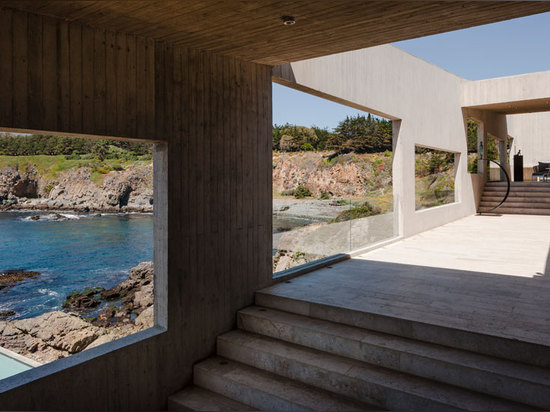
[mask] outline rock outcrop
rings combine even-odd
[[[286,194],[293,191],[300,185],[308,188],[314,197],[319,197],[323,193],[336,197],[357,197],[364,196],[367,192],[391,185],[392,156],[390,152],[369,154],[346,154],[331,158],[332,152],[309,152],[287,153],[282,152],[273,154],[273,187],[275,192]]]
[[[42,363],[50,362],[70,355],[120,338],[153,326],[154,311],[153,302],[153,282],[154,274],[152,262],[144,262],[130,270],[129,279],[108,290],[95,288],[88,291],[71,295],[69,300],[72,304],[66,306],[66,311],[53,311],[31,318],[9,321],[0,321],[0,346]],[[109,297],[111,305],[96,318],[85,317],[86,311],[95,307]],[[96,299],[97,304],[88,305]],[[112,315],[105,317],[107,313]]]
[[[30,278],[34,278],[40,275],[40,273],[32,271],[16,270],[5,270],[0,272],[0,290],[8,289],[14,286],[18,283],[26,279]]]
[[[0,171],[0,205],[13,205],[17,204],[20,198],[35,198],[39,197],[38,177],[37,173],[34,169],[30,168],[24,171],[20,171],[13,167],[7,167]]]
[[[0,170],[0,208],[12,208],[45,210],[49,209],[79,211],[83,212],[94,211],[119,212],[153,212],[153,167],[152,163],[148,165],[131,168],[121,171],[111,171],[101,176],[100,183],[92,180],[92,170],[88,167],[67,170],[59,173],[55,180],[48,180],[43,177],[34,169],[30,168],[23,172],[11,167]]]

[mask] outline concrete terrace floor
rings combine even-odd
[[[318,304],[335,306],[358,311],[378,314],[550,346],[550,216],[503,215],[499,216],[471,216],[414,236],[341,263],[321,269],[266,289],[261,292]]]

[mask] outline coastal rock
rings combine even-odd
[[[4,320],[8,318],[9,317],[14,316],[16,313],[14,311],[10,310],[6,311],[1,311],[0,314],[0,320]]]
[[[18,198],[34,198],[38,197],[38,179],[36,170],[32,168],[28,168],[23,171],[13,167],[7,167],[0,171],[0,205],[3,204],[10,205],[17,204]]]
[[[93,296],[105,290],[102,288],[90,288],[80,292],[76,292],[68,296],[63,304],[63,309],[76,310],[80,310],[91,309],[97,307],[101,302]]]
[[[154,323],[154,308],[155,307],[151,306],[141,312],[141,313],[135,320],[135,324],[144,328],[151,327]]]
[[[8,289],[25,280],[25,279],[39,277],[40,273],[32,271],[16,270],[6,270],[4,271],[0,271],[0,290],[4,289]]]
[[[10,166],[0,170],[0,207],[9,208],[46,210],[51,209],[67,210],[87,212],[92,211],[119,212],[153,212],[153,168],[152,163],[148,165],[130,168],[120,171],[111,171],[102,175],[98,181],[97,177],[92,178],[92,169],[88,167],[66,170],[59,173],[55,180],[48,180],[33,169],[22,172]]]
[[[39,340],[44,344],[50,346],[55,349],[72,353],[78,352],[85,348],[87,345],[98,337],[100,333],[97,327],[91,325],[79,317],[74,315],[59,311],[55,311],[46,313],[37,317],[12,321],[12,326],[21,331],[23,335],[28,335]]]
[[[101,332],[99,328],[93,326],[76,316],[58,311],[54,311],[32,318],[7,322],[0,322],[0,346],[1,346],[40,362],[50,362],[80,351],[97,338]]]
[[[123,337],[153,326],[154,318],[153,297],[154,271],[152,262],[144,262],[130,270],[129,278],[110,289],[95,288],[69,295],[66,309],[72,312],[52,311],[36,317],[18,320],[0,321],[0,346],[42,363],[50,362],[70,355]],[[82,317],[87,311],[97,306],[95,302],[100,302],[103,296],[109,296],[113,303],[102,311],[97,319],[91,320]],[[92,301],[92,308],[88,307]]]
[[[273,157],[273,186],[274,192],[289,196],[300,185],[307,187],[314,197],[319,197],[323,192],[335,197],[364,196],[370,191],[390,185],[392,180],[391,169],[392,159],[391,154],[347,154],[331,157],[333,152],[312,152],[284,153],[274,152]]]

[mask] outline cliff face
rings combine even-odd
[[[59,173],[54,180],[48,180],[32,167],[22,171],[12,167],[7,167],[0,171],[0,208],[49,209],[84,211],[135,212],[153,212],[153,164],[148,165],[129,168],[122,171],[111,171],[99,177],[99,181],[92,180],[92,172],[90,168],[86,167],[75,169],[69,169]]]
[[[357,197],[364,196],[367,192],[380,189],[391,185],[392,156],[390,152],[369,154],[345,154],[330,159],[330,152],[300,152],[296,153],[274,153],[273,160],[273,188],[275,193],[286,194],[300,185],[307,187],[314,197],[319,197],[324,192],[332,196],[352,196]]]

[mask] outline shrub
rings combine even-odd
[[[326,200],[331,199],[331,196],[329,192],[327,191],[321,190],[319,199],[322,200]]]
[[[307,187],[303,185],[299,185],[294,191],[294,197],[297,199],[301,199],[312,196],[311,195],[311,191]]]
[[[339,214],[336,218],[331,221],[331,223],[340,222],[361,218],[381,214],[381,209],[377,207],[372,205],[366,200],[364,203],[360,205],[344,211]]]
[[[44,187],[44,194],[49,195],[53,188],[54,188],[54,184],[50,183],[48,184]]]
[[[313,151],[314,149],[314,147],[309,143],[304,143],[306,144],[302,144],[300,148],[301,148],[302,151]]]

